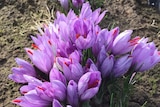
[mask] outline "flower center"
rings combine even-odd
[[[76,34],[76,38],[77,40],[80,36],[80,34]]]
[[[93,82],[88,84],[88,88],[92,88],[97,86],[99,82],[99,80],[97,79]]]

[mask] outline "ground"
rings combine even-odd
[[[7,77],[11,72],[11,68],[16,65],[14,58],[19,57],[23,59],[28,59],[24,50],[25,47],[30,47],[31,41],[30,35],[35,35],[37,32],[36,28],[36,24],[43,23],[47,23],[49,20],[54,19],[54,10],[57,10],[56,5],[53,1],[55,0],[0,0],[0,87],[0,107],[14,107],[16,106],[9,102],[20,95],[18,91],[21,84],[17,84],[9,80]],[[134,31],[133,36],[143,36],[148,37],[150,41],[154,41],[160,50],[160,15],[156,9],[147,5],[147,0],[142,0],[142,3],[140,4],[134,0],[105,0],[106,2],[101,5],[103,10],[107,9],[108,11],[107,15],[101,24],[101,26],[111,28],[113,24],[115,26],[119,26],[121,31],[128,29],[132,29]],[[142,73],[137,74],[137,81],[135,84],[134,92],[132,94],[130,102],[130,107],[139,107],[143,105],[146,107],[160,107],[160,63],[156,67],[149,71]]]

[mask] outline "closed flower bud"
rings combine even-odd
[[[74,107],[78,107],[79,103],[78,89],[78,87],[77,83],[72,80],[70,80],[67,87],[67,99],[69,104]]]

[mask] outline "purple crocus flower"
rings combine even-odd
[[[101,75],[99,71],[94,71],[96,72],[88,72],[83,75],[80,79],[78,83],[78,93],[80,97],[81,100],[87,100],[91,98],[98,92],[101,82]]]
[[[97,60],[97,66],[100,67],[107,56],[107,53],[105,49],[105,46],[102,46],[100,52],[98,53]]]
[[[113,42],[118,35],[120,31],[119,27],[115,27],[115,28],[110,31],[109,30],[109,35],[107,35],[107,41],[105,45],[107,51],[111,51],[112,49]]]
[[[37,87],[42,85],[44,83],[42,81],[34,77],[26,75],[24,75],[25,80],[27,81],[28,85],[25,85],[20,88],[20,90],[21,94],[25,94],[32,90],[33,90]]]
[[[70,42],[66,42],[61,40],[59,40],[57,44],[57,49],[58,47],[57,52],[57,56],[66,57],[70,56],[68,55],[71,54],[73,51],[74,53],[75,48]]]
[[[124,54],[130,52],[133,48],[138,42],[138,40],[141,38],[137,37],[131,40],[129,39],[131,39],[131,35],[133,31],[131,30],[125,30],[125,31],[121,33],[114,39],[112,47],[112,53],[115,55]]]
[[[159,61],[160,63],[160,53],[156,48],[155,44],[153,42],[147,43],[147,39],[144,38],[143,37],[134,49],[132,53],[133,58],[133,62],[132,65],[135,66],[135,71],[139,71],[142,72],[146,70],[148,70],[158,63]]]
[[[115,38],[116,38],[119,33],[119,28],[117,27],[115,28],[110,31],[107,30],[109,29],[103,29],[99,31],[95,42],[92,48],[92,50],[95,56],[98,56],[99,52],[100,52],[102,47],[104,46],[106,51],[111,51],[113,42]]]
[[[88,58],[84,67],[83,66],[85,73],[88,72],[94,71],[98,71],[98,69],[96,65],[94,63],[90,58]]]
[[[65,90],[67,89],[63,87],[66,87],[61,83],[57,81],[53,81],[52,83],[46,82],[42,83],[40,86],[36,86],[35,88],[31,90],[26,93],[24,93],[24,96],[19,97],[12,101],[14,103],[20,106],[25,107],[47,107],[52,105],[54,107],[62,107],[58,100],[54,99],[57,98],[62,101],[63,100],[64,100],[66,95]],[[38,85],[37,83],[36,85]]]
[[[61,101],[63,101],[66,97],[66,87],[61,81],[57,80],[54,80],[50,82],[52,87],[53,89],[54,87],[55,92],[54,94],[56,94],[53,96],[57,97],[55,98]],[[46,88],[47,88],[47,87],[46,86]]]
[[[67,10],[68,10],[68,0],[58,0],[63,8]]]
[[[72,80],[70,80],[67,87],[67,99],[69,104],[74,107],[78,107],[79,103],[78,105],[79,101],[78,90],[78,86],[76,82]]]
[[[72,0],[73,5],[78,8],[83,4],[85,0]]]
[[[128,41],[130,40],[131,36],[130,35],[132,34],[132,30],[127,30],[123,32],[118,35],[113,42],[112,49],[112,53],[116,55],[119,54],[124,54],[130,51],[131,51],[132,47],[131,47],[129,42]]]
[[[73,33],[71,35],[71,39],[74,44],[75,42],[76,47],[79,49],[85,49],[89,48],[93,45],[95,40],[96,40],[96,32],[92,29],[94,29],[93,23],[89,22],[91,21],[84,20],[79,18],[80,19],[76,19],[73,23],[72,25],[73,29],[72,31]]]
[[[36,96],[35,95],[39,97],[39,98],[41,98],[36,100],[41,100],[41,99],[49,103],[49,105],[52,101],[52,100],[56,98],[57,99],[61,101],[63,101],[66,97],[66,86],[61,81],[57,80],[53,80],[50,82],[43,82],[35,78],[30,76],[24,75],[24,76],[28,83],[28,85],[22,86],[20,89],[21,93],[24,94],[25,99],[28,94],[29,92],[29,95],[32,91],[36,91],[36,93],[29,98],[28,96],[28,98],[32,100],[32,96]],[[34,98],[33,99],[34,101]]]
[[[27,49],[25,49],[31,60],[37,68],[39,68],[42,72],[47,73],[49,73],[53,65],[52,63],[53,62],[51,61],[55,59],[51,59],[49,57],[45,52],[38,50],[34,50],[26,48]]]
[[[99,9],[94,10],[92,14],[92,19],[94,23],[95,21],[95,24],[99,24],[105,15],[107,11],[108,10],[103,11],[100,15],[101,9],[102,8],[97,8]]]
[[[61,57],[56,57],[56,63],[55,61],[56,67],[57,68],[61,71],[63,71],[63,64],[67,64],[68,65],[72,64],[72,59]]]
[[[61,72],[55,68],[51,68],[53,69],[50,71],[49,77],[50,81],[54,80],[58,80],[62,82],[66,85],[66,79],[64,75],[61,73],[63,72]]]
[[[127,54],[128,55],[122,56],[115,61],[113,68],[112,74],[114,77],[118,77],[122,76],[128,71],[131,66],[133,58],[131,55]]]
[[[36,89],[35,89],[40,97],[49,101],[52,101],[54,98],[59,100],[62,101],[66,98],[66,87],[61,81],[57,80],[53,80],[50,82],[45,82],[40,86],[36,87]]]
[[[63,40],[64,41],[70,41],[69,37],[70,33],[70,24],[69,24],[65,21],[60,21],[58,25],[59,25],[58,32],[59,30],[58,35],[59,39]]]
[[[71,21],[75,21],[73,20],[77,19],[77,15],[75,14],[73,10],[70,10],[67,15],[66,17],[64,13],[60,13],[59,10],[56,14],[57,17],[54,21],[54,25],[57,33],[56,34],[58,34],[58,32],[62,31],[60,29],[62,28],[59,26],[60,25],[58,24],[62,22],[68,24],[66,25],[71,25],[69,24],[73,22]],[[69,30],[69,28],[66,29]],[[63,26],[62,29],[64,28]]]
[[[109,32],[108,29],[102,29],[101,31],[100,29],[100,33],[99,31],[95,42],[93,46],[92,45],[92,50],[95,56],[99,56],[98,55],[103,45],[104,47],[108,44],[106,44],[108,39]]]
[[[114,57],[115,56],[111,55],[107,57],[106,57],[101,66],[100,65],[100,70],[103,78],[109,76],[113,68],[114,62]]]
[[[37,34],[37,38],[32,36],[31,37],[34,42],[32,45],[33,48],[37,51],[43,53],[45,53],[49,60],[50,59],[51,59],[49,63],[51,63],[51,65],[53,65],[55,58],[56,57],[58,53],[57,52],[57,41],[52,39],[53,35],[50,37],[49,36],[51,35],[46,36],[46,34],[42,34],[42,36],[38,35]],[[34,53],[33,52],[32,50],[26,48],[26,50],[28,50],[30,58],[33,56],[35,55],[31,55]],[[44,33],[46,33],[45,31]]]
[[[76,63],[68,65],[69,64],[65,63],[63,65],[63,72],[67,80],[73,80],[77,82],[78,82],[78,81],[83,74],[84,72],[81,64],[80,63]]]
[[[18,69],[17,67],[13,67],[12,70],[13,74],[11,74],[10,73],[9,78],[18,83],[26,83],[27,82],[25,78],[24,79],[24,75],[28,75],[31,76],[36,77],[36,72],[34,68],[31,64],[26,61],[19,58],[17,58],[15,59],[18,65],[19,65]]]
[[[40,96],[39,98],[39,96],[36,91],[37,90],[32,90],[30,91],[23,96],[20,97],[13,100],[12,103],[16,104],[22,107],[46,107],[51,106],[51,102],[41,98]]]
[[[105,50],[104,45],[101,49],[101,52],[100,50],[97,60],[98,58],[98,66],[101,72],[103,78],[107,77],[107,75],[108,77],[111,72],[113,68],[114,62],[114,56],[112,55],[107,55],[106,51]]]
[[[74,63],[81,62],[82,58],[82,54],[81,51],[74,50],[76,51],[72,52],[69,56],[69,59],[72,59],[72,63]]]
[[[105,15],[106,11],[102,11],[104,12],[100,14],[101,9],[99,8],[92,12],[91,6],[90,6],[89,2],[85,2],[87,3],[83,3],[81,11],[79,17],[82,19],[89,20],[93,22],[94,24],[98,24],[103,18]]]
[[[57,59],[56,63],[57,67],[61,70],[68,81],[71,80],[73,80],[77,82],[81,76],[82,76],[84,72],[82,66],[79,62],[74,61],[72,61],[76,59],[71,60],[73,59],[70,59],[61,57],[57,57]]]

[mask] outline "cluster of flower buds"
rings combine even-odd
[[[86,0],[72,0],[72,5],[77,8],[81,7],[82,5],[85,1]],[[68,10],[70,0],[58,0],[63,8],[67,10]]]
[[[25,48],[27,54],[32,62],[32,64],[28,63],[28,62],[18,58],[16,58],[16,62],[20,66],[12,68],[13,73],[9,75],[9,78],[18,83],[24,83],[25,85],[20,88],[21,96],[12,101],[14,103],[20,106],[25,107],[67,107],[81,107],[81,103],[88,100],[92,98],[96,95],[99,90],[102,80],[106,78],[116,78],[120,77],[124,75],[131,69],[135,72],[142,72],[151,68],[159,62],[160,62],[160,52],[156,48],[154,42],[148,43],[146,38],[134,37],[136,38],[131,38],[132,30],[127,30],[121,33],[118,27],[111,30],[106,29],[101,29],[99,25],[102,19],[105,15],[106,11],[101,13],[101,9],[99,8],[94,11],[91,10],[91,5],[87,2],[82,5],[82,8],[79,15],[75,15],[74,11],[70,10],[67,15],[59,12],[56,13],[57,18],[53,21],[55,22],[45,26],[44,25],[44,29],[39,29],[40,33],[37,37],[32,36],[33,43],[32,46],[34,48]]]

